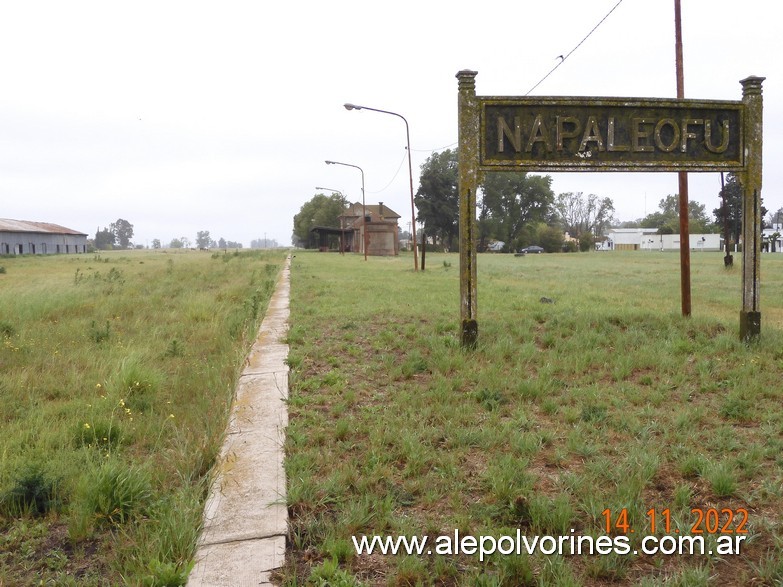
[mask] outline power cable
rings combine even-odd
[[[373,194],[378,194],[383,192],[389,188],[399,174],[400,170],[407,158],[407,152],[406,152],[401,161],[395,173],[391,179],[385,187],[380,190],[376,191],[368,191],[368,193]],[[407,147],[406,150],[407,151]]]
[[[576,51],[615,10],[622,2],[624,0],[619,0],[614,6],[576,46],[567,54],[565,56],[561,55],[556,58],[560,60],[555,67],[550,70],[546,75],[525,94],[525,96],[529,95],[534,90],[542,83],[556,70]]]
[[[572,55],[598,28],[619,6],[623,0],[619,0],[610,10],[593,28],[568,54],[557,56],[560,60],[556,66],[551,69],[548,73],[524,95],[527,96],[540,85]],[[426,152],[433,153],[447,149],[457,145],[459,143],[455,142],[440,148],[428,149],[410,149],[414,152]],[[384,189],[389,188],[388,184]],[[400,167],[403,165],[401,161]],[[374,193],[381,193],[379,192],[371,192]]]

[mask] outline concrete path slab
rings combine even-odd
[[[194,567],[189,577],[187,587],[238,587],[271,585],[271,572],[284,564],[287,527],[286,484],[283,464],[285,431],[287,424],[288,368],[286,362],[289,347],[284,341],[288,328],[290,281],[290,257],[286,262],[267,310],[238,382],[224,443],[218,460],[217,471],[205,507],[203,527],[197,548]]]

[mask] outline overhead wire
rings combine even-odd
[[[619,6],[624,0],[619,0],[609,11],[590,31],[571,51],[564,55],[557,56],[560,60],[544,77],[531,88],[523,95],[527,96],[546,80],[550,76],[594,33]],[[442,147],[431,149],[412,149],[413,152],[427,152],[434,153],[457,145],[458,141]],[[388,185],[383,189],[388,189]]]
[[[524,95],[527,96],[533,91],[542,83],[570,57],[603,23],[622,2],[624,0],[619,0],[612,8],[593,28],[568,54],[557,56],[560,60],[549,72]]]
[[[397,177],[407,157],[407,146],[406,148],[406,152],[401,160],[399,165],[396,171],[391,179],[383,189],[376,191],[368,191],[368,193],[373,194],[378,194],[383,192],[388,189]]]

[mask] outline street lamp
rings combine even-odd
[[[363,237],[363,245],[365,262],[367,259],[367,245],[366,214],[365,196],[364,175],[363,169],[356,165],[334,161],[327,160],[324,162],[328,165],[336,164],[356,168],[361,172],[362,184],[362,198],[363,214],[362,229],[364,234]]]
[[[344,232],[344,215],[341,218],[341,227],[340,254],[344,254],[345,243]],[[315,189],[318,190],[323,190],[330,191],[334,193],[338,193],[340,196],[344,198],[344,194],[339,190],[331,188],[325,187],[320,187],[316,186]]]
[[[413,187],[412,171],[411,154],[409,132],[409,126],[407,120],[400,114],[394,112],[347,103],[343,106],[348,110],[368,110],[376,112],[384,113],[399,117],[404,121],[406,129],[407,149],[409,168],[410,194],[412,225],[412,238],[413,244],[414,266],[415,272],[419,269],[416,241],[415,214]]]

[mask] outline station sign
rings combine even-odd
[[[744,106],[743,102],[603,98],[592,99],[572,98],[483,98],[478,99],[480,131],[479,166],[487,170],[512,167],[522,170],[555,171],[601,170],[609,171],[738,171],[743,169]]]

